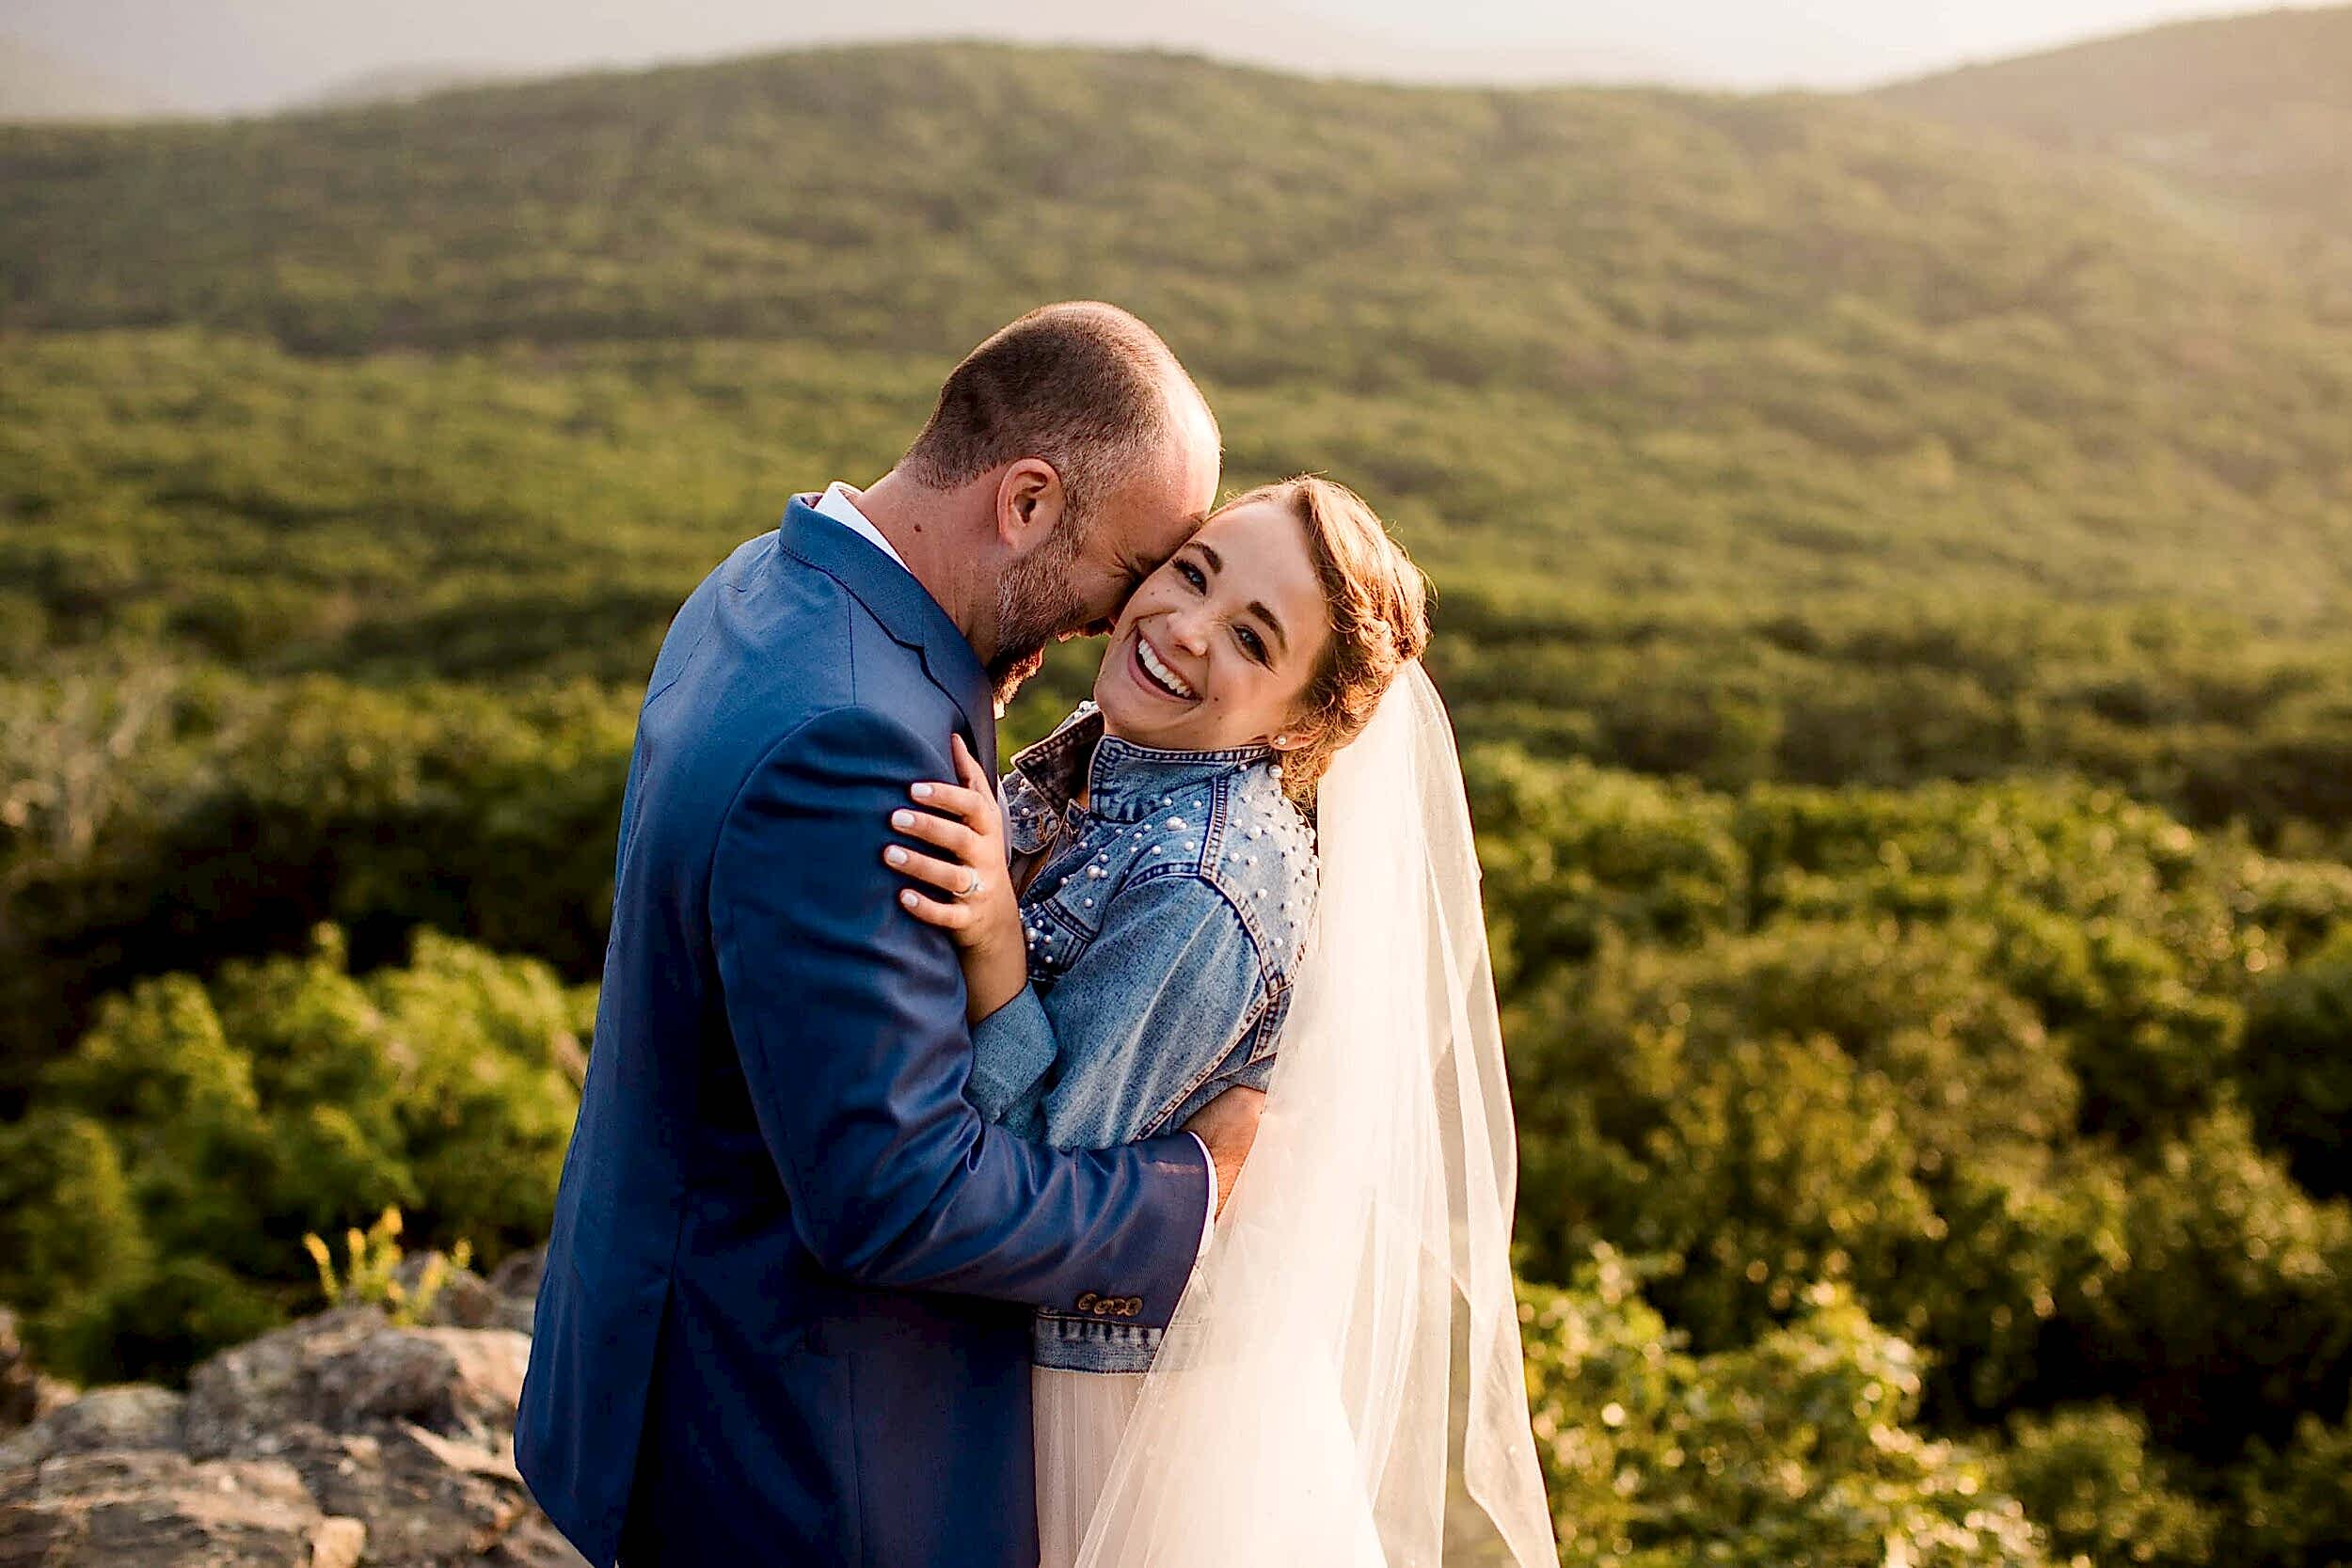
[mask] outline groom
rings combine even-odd
[[[795,499],[778,530],[741,546],[676,615],[652,673],[624,800],[611,938],[586,1086],[563,1179],[516,1433],[517,1461],[538,1502],[593,1563],[1035,1567],[1027,1324],[1032,1307],[1115,1306],[1123,1323],[1166,1324],[1256,1127],[1256,1097],[1236,1090],[1179,1134],[1105,1152],[1055,1152],[983,1125],[962,1096],[972,1061],[961,973],[945,935],[901,911],[882,852],[913,781],[953,778],[951,735],[994,770],[993,704],[1036,667],[1048,640],[1099,627],[1200,519],[1218,483],[1218,431],[1200,392],[1150,328],[1111,306],[1071,303],[1026,315],[980,345],[948,378],[930,422],[895,468],[870,487]]]

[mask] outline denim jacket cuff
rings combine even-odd
[[[1057,1041],[1044,1007],[1033,986],[1025,985],[1019,993],[971,1029],[976,1060],[966,1096],[986,1120],[999,1121],[1030,1091],[1056,1059]]]

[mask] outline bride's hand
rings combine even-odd
[[[921,809],[901,809],[892,814],[891,826],[899,833],[935,847],[938,856],[894,844],[883,850],[884,863],[933,893],[905,889],[899,902],[917,918],[946,930],[966,955],[993,952],[1023,953],[1019,907],[1011,888],[1004,832],[992,784],[959,736],[953,738],[955,765],[961,784],[929,782],[913,784],[909,794]]]

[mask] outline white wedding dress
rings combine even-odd
[[[1044,1568],[1435,1568],[1441,1563],[1550,1568],[1558,1561],[1530,1426],[1508,1247],[1517,1159],[1470,829],[1451,728],[1434,688],[1416,663],[1397,679],[1366,731],[1336,758],[1318,793],[1322,876],[1316,932],[1298,979],[1257,1141],[1150,1374],[1034,1371],[1041,1546]]]

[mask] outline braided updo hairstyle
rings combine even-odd
[[[1227,505],[1269,502],[1287,507],[1301,524],[1330,619],[1332,634],[1307,685],[1294,727],[1308,738],[1281,757],[1283,792],[1295,802],[1311,809],[1319,781],[1339,751],[1364,730],[1391,682],[1406,663],[1419,657],[1428,641],[1427,580],[1367,504],[1346,486],[1314,476],[1301,476],[1248,491]]]

